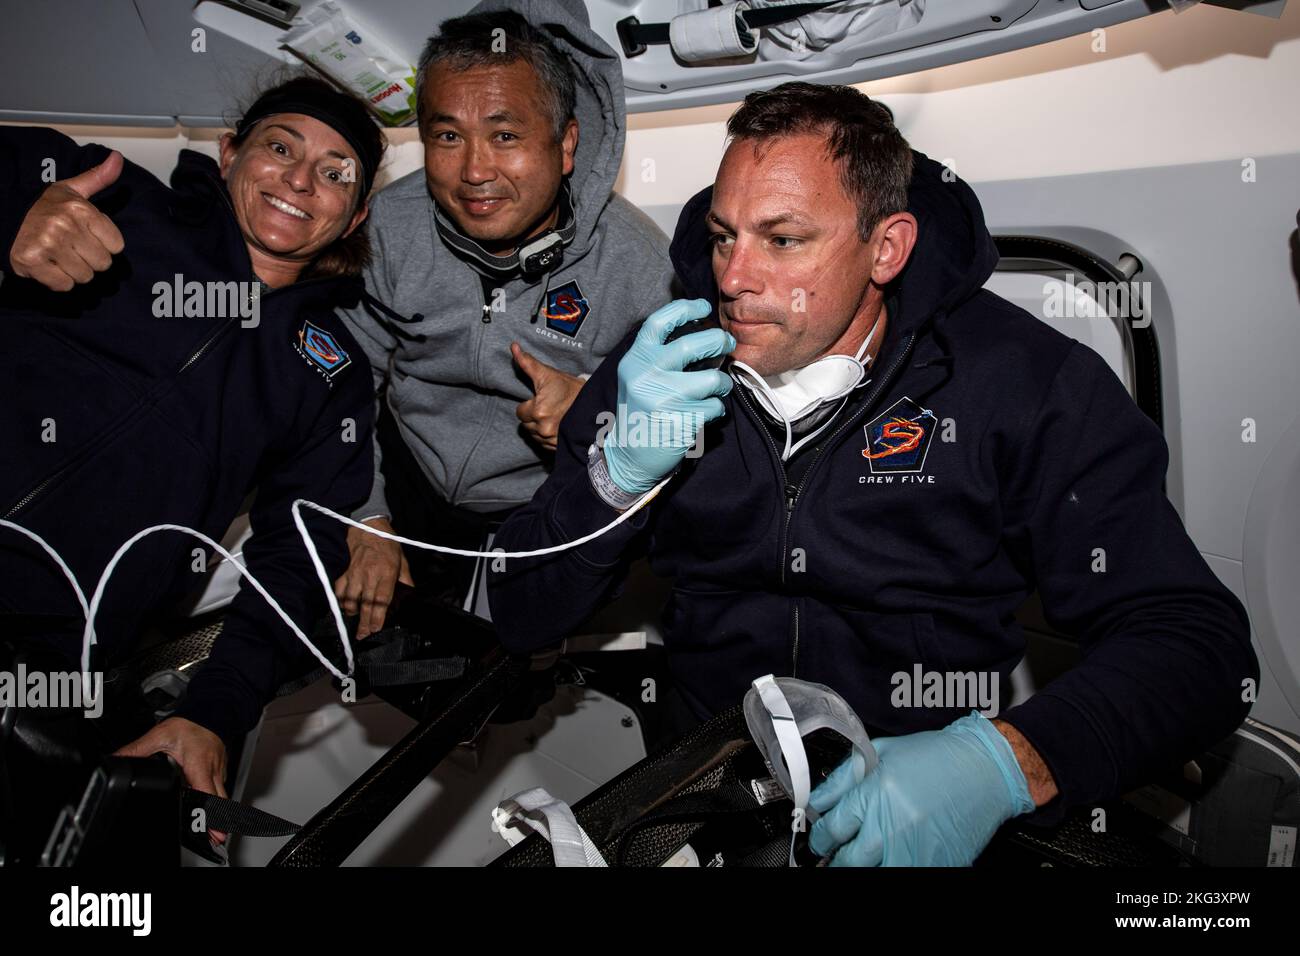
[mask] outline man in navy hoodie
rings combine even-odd
[[[1113,797],[1228,735],[1247,713],[1242,685],[1259,677],[1244,610],[1203,562],[1162,489],[1169,454],[1161,436],[1098,355],[982,288],[998,259],[976,198],[967,185],[907,145],[884,108],[851,88],[791,83],[749,97],[729,122],[730,141],[715,184],[686,205],[672,243],[673,265],[698,300],[674,302],[650,316],[595,373],[562,423],[555,470],[531,502],[507,521],[495,543],[507,552],[553,546],[592,533],[672,475],[656,499],[590,544],[540,558],[507,560],[489,582],[493,617],[505,645],[524,651],[561,639],[617,592],[627,562],[643,554],[675,584],[662,621],[676,696],[696,720],[738,704],[751,681],[768,672],[827,684],[843,695],[877,739],[880,766],[858,784],[844,766],[812,794],[812,848],[838,864],[969,864],[1003,822],[1022,813],[1050,823],[1070,809]],[[898,693],[910,674],[979,675],[1002,688],[1026,649],[1013,612],[1036,588],[1050,624],[1079,638],[1084,660],[1027,701],[990,720],[955,696]],[[665,340],[716,305],[721,326]],[[728,353],[724,369],[696,367]]]

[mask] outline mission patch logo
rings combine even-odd
[[[548,328],[574,338],[590,312],[590,306],[576,281],[571,281],[548,292],[543,310]]]
[[[867,445],[860,453],[868,460],[871,474],[918,474],[922,472],[937,420],[932,410],[922,408],[905,396],[864,427]]]
[[[351,362],[349,355],[338,343],[334,336],[307,320],[298,334],[295,349],[312,365],[328,379],[332,378]]]

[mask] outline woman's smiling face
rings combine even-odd
[[[222,136],[220,165],[239,225],[255,264],[267,258],[296,263],[299,268],[340,237],[349,234],[366,217],[366,205],[357,198],[362,187],[358,157],[343,137],[327,124],[303,114],[278,113],[259,121],[239,147],[233,145],[231,135]]]

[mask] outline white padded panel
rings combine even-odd
[[[1300,416],[1296,417],[1264,464],[1249,501],[1244,537],[1242,569],[1246,595],[1261,659],[1261,669],[1270,672],[1283,693],[1292,721],[1277,724],[1300,732],[1300,587],[1300,496]],[[1284,701],[1273,702],[1279,710]]]
[[[1031,313],[1063,334],[1091,348],[1101,356],[1132,394],[1131,365],[1126,355],[1120,331],[1095,298],[1088,294],[1082,280],[1077,277],[1071,282],[1064,271],[998,271],[986,283],[986,288]],[[1072,303],[1063,308],[1048,308],[1062,302]]]

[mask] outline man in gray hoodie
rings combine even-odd
[[[635,325],[675,295],[667,238],[651,220],[612,190],[622,158],[626,117],[620,57],[592,29],[579,0],[484,0],[467,15],[444,22],[421,56],[416,87],[426,166],[385,188],[371,203],[370,230],[377,256],[365,275],[371,300],[342,315],[371,362],[379,399],[375,484],[369,501],[354,517],[378,529],[461,548],[478,548],[485,531],[530,499],[551,469],[559,422],[587,377]],[[380,629],[398,579],[452,597],[465,593],[473,559],[435,557],[351,528],[351,565],[335,586],[346,614],[360,614],[358,637]]]

